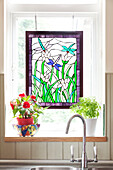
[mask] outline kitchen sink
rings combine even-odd
[[[33,170],[83,170],[82,168],[78,168],[69,166],[40,166],[42,167],[37,167],[30,169]],[[113,170],[113,167],[100,167],[98,168],[85,168],[84,170]]]
[[[76,170],[74,169],[73,168],[73,167],[68,166],[70,167],[66,166],[45,166],[41,167],[38,167],[30,169],[33,170]],[[80,168],[76,169],[77,170],[80,170],[78,169]]]
[[[88,170],[113,170],[113,167],[100,167],[98,168],[88,168]]]

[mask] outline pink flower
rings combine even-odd
[[[10,105],[12,109],[13,110],[14,110],[14,106],[18,106],[17,105],[16,101],[12,101],[11,100]]]
[[[26,96],[25,95],[24,93],[18,95],[21,97],[21,98]]]
[[[29,97],[34,100],[36,99],[36,96],[32,95]]]
[[[30,108],[30,106],[29,102],[26,102],[26,100],[23,104],[23,108]]]
[[[10,105],[12,109],[13,111],[14,109],[14,103],[13,105],[10,101]]]

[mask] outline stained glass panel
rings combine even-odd
[[[78,102],[79,97],[83,95],[83,33],[82,31],[78,32],[56,32],[34,31],[27,31],[26,34],[26,90],[27,94],[31,94],[36,95],[36,97],[41,106],[47,106],[68,107],[74,103]]]

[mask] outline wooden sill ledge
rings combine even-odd
[[[4,140],[6,142],[82,142],[83,138],[81,137],[5,137]],[[86,142],[107,142],[107,137],[86,137]]]

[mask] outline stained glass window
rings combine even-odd
[[[36,97],[38,101],[41,105],[42,106],[61,107],[61,108],[66,107],[64,108],[68,107],[74,103],[78,102],[79,98],[79,97],[83,95],[83,33],[82,31],[70,32],[59,32],[39,31],[27,31],[26,34],[26,90],[27,94],[31,94],[36,95]]]

